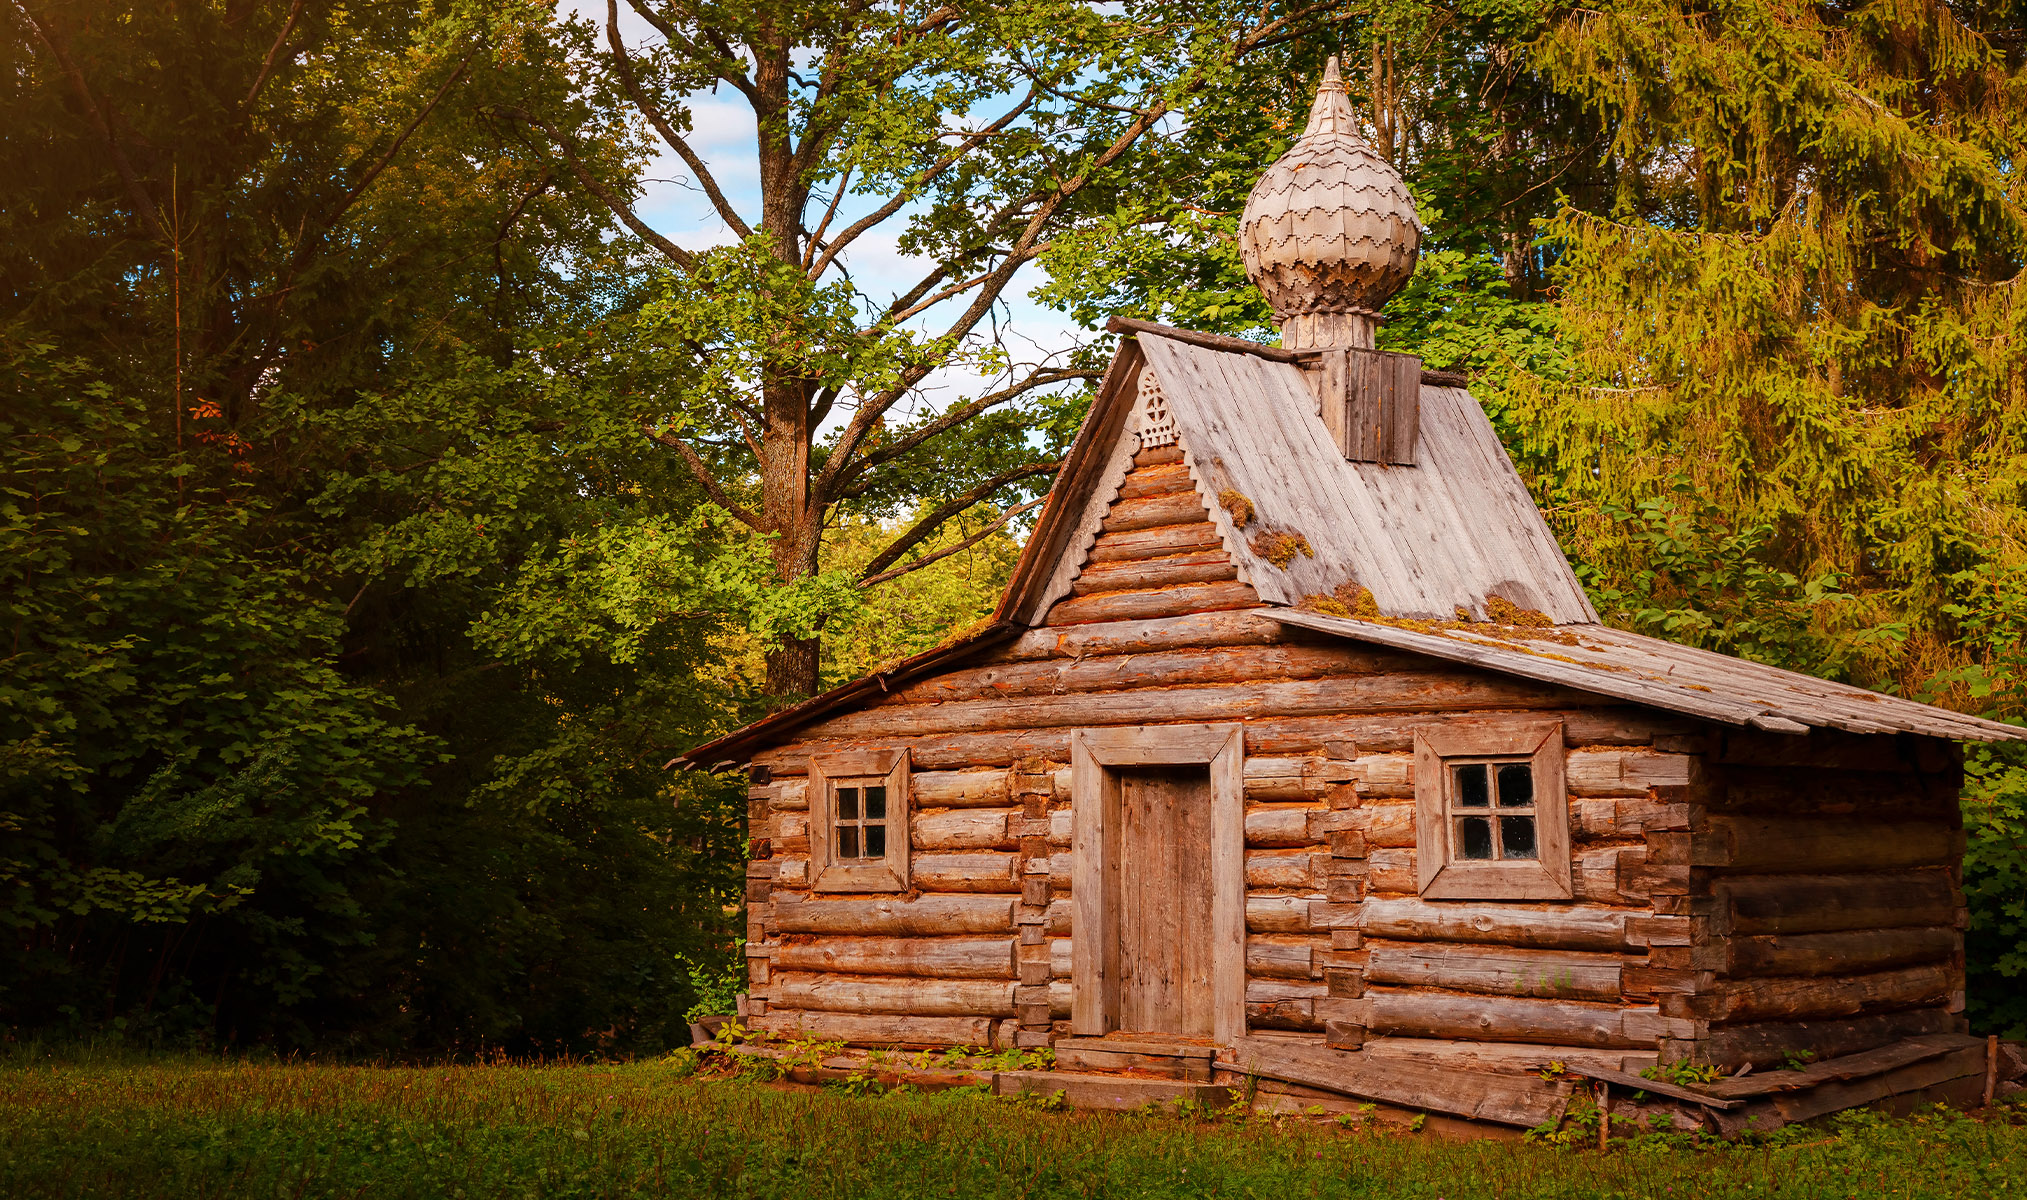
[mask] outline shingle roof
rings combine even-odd
[[[1387,646],[1723,723],[1798,734],[1822,727],[1867,734],[1905,733],[1960,740],[2027,740],[2026,729],[1607,627],[1598,618],[1480,408],[1464,388],[1441,376],[1424,375],[1417,466],[1349,463],[1329,439],[1301,373],[1299,353],[1136,322],[1115,356],[992,622],[985,630],[804,702],[682,755],[670,764],[734,761],[875,693],[954,665],[1040,622],[1073,573],[1063,561],[1083,543],[1083,521],[1116,467],[1120,440],[1133,437],[1139,371],[1155,373],[1201,495],[1241,575],[1270,606],[1261,615],[1315,632]],[[1347,582],[1370,590],[1381,619],[1344,618],[1296,607]],[[1258,531],[1298,532],[1311,549],[1278,566],[1252,543]],[[1493,596],[1546,617],[1547,626],[1498,625],[1487,621]],[[1245,495],[1258,523],[1235,529],[1218,498],[1227,487]]]

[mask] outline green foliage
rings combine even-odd
[[[1971,920],[1966,936],[1968,1013],[1974,1029],[2017,1039],[2027,1038],[2027,753],[2018,746],[1976,748],[1967,756],[1962,804],[1967,840],[1963,879]]]

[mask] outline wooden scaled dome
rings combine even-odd
[[[1422,231],[1411,196],[1400,175],[1356,132],[1350,102],[1334,56],[1326,68],[1304,134],[1256,182],[1240,221],[1239,240],[1247,274],[1269,300],[1288,348],[1340,345],[1371,347],[1379,309],[1407,283],[1415,268]]]

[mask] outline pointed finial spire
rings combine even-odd
[[[1253,189],[1240,221],[1240,246],[1248,274],[1270,301],[1286,347],[1294,348],[1335,345],[1372,347],[1380,307],[1404,286],[1416,266],[1421,230],[1411,195],[1397,172],[1360,135],[1337,58],[1330,58],[1318,87],[1307,127],[1291,148],[1265,172]]]
[[[1341,76],[1338,57],[1330,56],[1313,104],[1304,137],[1324,133],[1341,133],[1358,136],[1347,89]]]

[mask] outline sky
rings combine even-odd
[[[694,128],[688,139],[735,209],[751,223],[759,208],[758,164],[754,113],[738,92],[725,88],[689,98]],[[638,216],[679,246],[696,251],[736,241],[680,158],[663,146],[661,155],[647,170],[645,192],[635,205]],[[1073,347],[1082,333],[1065,315],[1033,302],[1026,294],[1044,280],[1041,270],[1031,264],[1023,268],[1005,292],[998,317],[1004,341],[1017,362],[1031,362]],[[896,242],[905,225],[906,209],[856,241],[840,256],[856,287],[872,301],[883,304],[915,284],[934,267],[931,261],[901,254]],[[922,386],[924,400],[937,409],[987,389],[989,382],[965,370],[945,370],[932,375]],[[659,42],[660,35],[621,4],[621,27],[631,50]],[[918,329],[939,330],[960,312],[958,303],[948,302],[910,323]],[[568,9],[603,26],[607,9],[602,0],[569,0]],[[833,228],[850,223],[855,197],[847,197]],[[873,196],[858,205],[860,214],[883,198]],[[841,424],[850,414],[834,413],[831,424]]]

